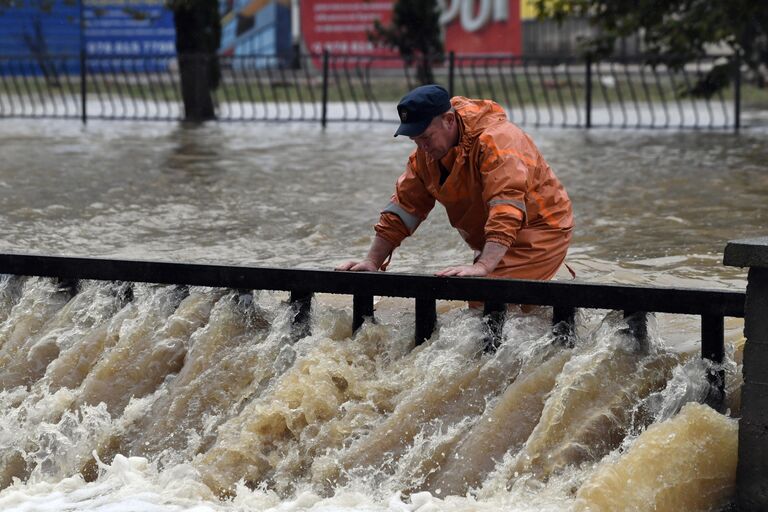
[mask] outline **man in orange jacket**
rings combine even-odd
[[[395,134],[409,136],[418,146],[409,158],[406,169],[397,182],[395,192],[375,227],[376,234],[366,257],[361,261],[349,261],[339,266],[337,270],[374,271],[381,270],[387,259],[404,238],[412,234],[438,201],[445,206],[451,224],[475,252],[474,263],[448,267],[438,272],[438,276],[482,276],[546,280],[552,278],[564,261],[573,230],[572,204],[564,188],[527,134],[508,120],[502,107],[492,101],[450,97],[445,89],[437,85],[427,85],[416,88],[403,97],[397,107],[401,123]]]

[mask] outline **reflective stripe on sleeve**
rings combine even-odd
[[[523,212],[524,216],[528,217],[527,216],[527,212],[526,205],[522,201],[514,200],[509,200],[495,199],[488,202],[489,208],[499,205],[511,205],[517,208]]]
[[[418,217],[406,211],[400,205],[393,202],[390,202],[382,211],[382,213],[388,212],[393,213],[401,219],[408,230],[413,233],[420,223],[421,221]]]

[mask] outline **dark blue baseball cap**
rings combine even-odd
[[[435,117],[448,111],[451,107],[450,96],[446,89],[436,84],[431,84],[418,87],[412,90],[402,98],[397,106],[398,115],[401,122],[394,136],[403,135],[414,137],[423,133]]]

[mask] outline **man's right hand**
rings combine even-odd
[[[336,267],[335,270],[342,271],[370,271],[374,272],[379,270],[375,263],[369,259],[365,259],[361,261],[348,261]]]

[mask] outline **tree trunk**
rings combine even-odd
[[[213,89],[210,84],[208,67],[210,56],[203,54],[188,54],[178,54],[180,79],[185,121],[200,122],[216,119],[212,93]]]
[[[170,3],[174,16],[174,21],[176,32],[176,46],[180,72],[181,91],[184,107],[184,117],[186,121],[199,122],[216,119],[212,92],[219,86],[220,72],[217,51],[219,47],[221,31],[217,0],[181,0]]]

